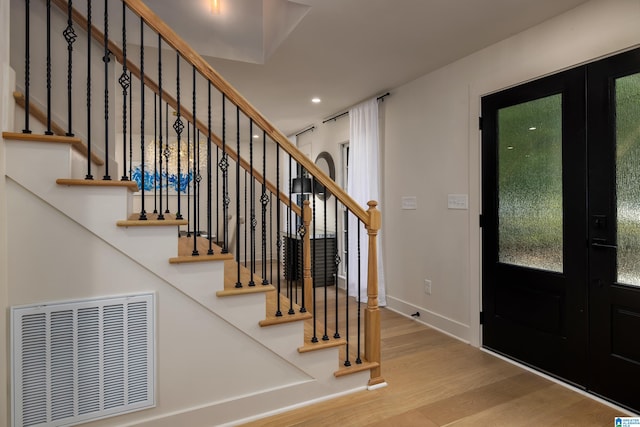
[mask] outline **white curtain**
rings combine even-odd
[[[374,97],[372,100],[362,103],[349,110],[350,126],[347,190],[351,197],[363,207],[368,210],[367,202],[371,200],[380,201],[380,155],[378,109],[378,100]],[[349,215],[349,258],[348,262],[349,278],[349,295],[357,297],[359,295],[362,302],[367,302],[368,235],[362,224],[356,220],[355,215]],[[386,306],[385,284],[383,270],[381,236],[379,231],[378,236],[378,301],[380,306]],[[360,254],[360,261],[358,266],[358,244],[357,231],[360,227],[359,250]],[[357,279],[360,278],[360,287]]]

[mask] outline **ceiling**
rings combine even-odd
[[[179,14],[174,0],[151,0],[146,3],[196,50],[253,105],[285,134],[293,134],[332,115],[342,112],[361,101],[380,94],[584,3],[589,0],[295,0],[221,0],[220,15],[211,13],[211,0],[184,0],[179,3]],[[323,101],[315,105],[310,101],[315,96]]]

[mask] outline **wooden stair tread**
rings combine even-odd
[[[47,115],[36,105],[32,102],[29,103],[29,113],[37,120],[41,123],[46,125],[47,121]],[[71,144],[74,149],[87,158],[88,152],[88,147],[78,138],[73,138],[75,140]],[[58,124],[52,120],[51,123],[51,131],[55,134],[52,136],[62,136],[66,138],[72,138],[67,136],[66,135],[66,131]],[[24,109],[26,103],[24,94],[15,90],[13,94],[16,104]],[[91,153],[91,159],[93,163],[99,166],[105,165],[103,159],[93,153]],[[28,139],[32,141],[41,141],[41,136],[49,136],[47,135],[33,135],[35,139]],[[47,141],[50,142],[70,142],[68,141]]]
[[[199,255],[193,255],[193,237],[181,236],[178,240],[178,257],[170,258],[169,263],[189,263],[215,261],[225,261],[233,259],[233,254],[228,253],[222,254],[222,248],[212,242],[212,249],[214,254],[208,256],[209,244],[209,239],[202,237],[196,237],[196,248]]]
[[[132,181],[106,180],[97,179],[97,180],[79,179],[61,178],[56,180],[56,183],[60,185],[73,186],[82,186],[105,187],[126,187],[129,191],[134,192],[138,192],[138,187],[136,183]]]
[[[351,360],[351,366],[344,366],[344,363],[337,371],[333,372],[335,377],[340,377],[376,368],[381,365],[377,362],[369,362],[363,359],[362,363],[358,364],[353,360]]]
[[[117,225],[122,227],[139,226],[174,226],[187,225],[187,220],[180,220],[176,219],[174,215],[169,214],[165,214],[163,219],[158,219],[158,214],[146,214],[147,218],[146,220],[139,220],[140,215],[139,213],[131,214],[127,220],[123,220],[117,221]]]
[[[266,294],[266,318],[258,323],[263,327],[304,320],[312,319],[312,314],[308,312],[300,312],[301,308],[298,304],[291,303],[289,298],[283,295],[278,295],[277,292],[271,292]],[[283,316],[276,316],[277,308],[277,297],[280,297],[280,310]],[[288,314],[291,307],[294,314]]]

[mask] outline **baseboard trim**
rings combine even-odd
[[[470,344],[470,326],[446,317],[427,309],[388,295],[387,296],[387,304],[386,308],[399,314],[430,327],[467,344]],[[420,312],[420,317],[415,317],[411,315],[416,312]]]

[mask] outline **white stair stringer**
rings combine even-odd
[[[176,228],[163,226],[117,227],[116,222],[128,217],[132,204],[132,194],[124,187],[99,188],[88,186],[65,187],[56,184],[56,179],[71,175],[73,157],[69,146],[65,144],[7,141],[6,148],[7,163],[6,174],[15,181],[171,285],[311,377],[311,381],[269,393],[274,399],[256,398],[252,396],[225,403],[225,408],[244,408],[238,413],[250,416],[245,405],[250,401],[254,415],[350,392],[366,388],[369,372],[364,371],[336,379],[333,374],[338,368],[338,348],[332,348],[301,354],[296,350],[302,343],[304,332],[303,322],[295,322],[261,328],[258,323],[265,318],[265,295],[260,293],[218,298],[215,291],[222,290],[224,281],[224,263],[220,262],[170,264],[167,260],[177,254]],[[194,416],[210,416],[221,408],[210,405],[177,414],[170,418],[172,423],[180,423]],[[156,419],[153,425],[160,425]]]

